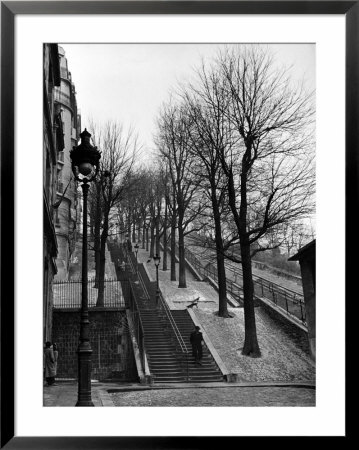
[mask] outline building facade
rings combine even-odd
[[[306,318],[308,329],[308,336],[311,356],[314,361],[316,358],[316,240],[311,241],[311,242],[299,249],[297,253],[288,260],[291,261],[299,261],[301,270],[303,289],[306,313]]]
[[[74,146],[78,143],[81,125],[80,120],[80,115],[77,108],[75,85],[73,84],[71,74],[68,69],[68,63],[63,48],[59,46],[60,84],[55,90],[55,100],[61,111],[62,124],[64,135],[64,150],[58,154],[57,177],[57,197],[55,227],[57,240],[58,252],[56,263],[58,271],[56,277],[57,280],[66,280],[68,279],[71,256],[75,247],[77,227],[77,221],[79,214],[79,204],[77,192],[77,184],[73,176],[71,166],[70,152]]]
[[[43,164],[43,335],[44,341],[50,340],[52,333],[52,307],[53,303],[52,286],[53,279],[57,272],[56,260],[58,253],[58,249],[54,222],[55,224],[56,211],[54,207],[57,195],[57,166],[58,156],[64,148],[63,127],[60,108],[55,99],[55,91],[60,85],[60,70],[58,48],[57,44],[44,44],[43,49]]]

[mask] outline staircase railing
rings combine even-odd
[[[172,336],[175,338],[176,344],[175,344],[182,355],[183,360],[184,358],[185,364],[186,378],[189,379],[189,352],[181,334],[177,326],[170,310],[167,303],[164,299],[161,292],[158,290],[156,294],[156,301],[158,298],[158,302],[156,305],[157,308],[163,312],[163,316],[169,325],[172,332]],[[148,299],[150,299],[149,294],[143,279],[141,275],[137,269],[137,272],[132,259],[131,255],[123,246],[124,253],[129,264],[132,274],[137,273],[138,279],[143,290]]]
[[[169,308],[167,303],[163,297],[161,292],[158,290],[156,294],[157,299],[157,306],[167,320],[171,327],[174,336],[177,342],[177,347],[182,354],[182,358],[184,359],[185,363],[186,377],[188,381],[189,377],[189,351],[179,330],[174,319],[170,309]]]
[[[128,304],[132,319],[135,329],[137,343],[139,350],[141,360],[141,364],[144,372],[145,372],[145,353],[144,332],[144,328],[142,322],[139,308],[137,302],[136,297],[133,290],[132,282],[129,280],[129,297]]]

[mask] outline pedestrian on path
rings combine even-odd
[[[55,342],[53,345],[54,361],[54,382],[57,375],[57,368],[58,356],[59,352],[58,351],[57,345]]]
[[[195,326],[195,330],[191,333],[190,337],[190,341],[192,346],[192,354],[195,359],[195,363],[201,365],[202,365],[200,361],[201,361],[203,352],[202,347],[203,336],[200,330],[200,326]]]
[[[54,384],[55,380],[55,358],[53,349],[51,345],[51,342],[47,341],[45,345],[44,355],[45,377],[47,384],[47,386],[50,386]]]

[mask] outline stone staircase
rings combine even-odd
[[[214,382],[223,381],[223,376],[207,347],[203,344],[203,350],[202,367],[194,363],[194,359],[190,352],[189,375],[189,382]],[[181,334],[188,349],[191,349],[190,339],[190,335],[194,328],[194,324],[191,317],[187,310],[170,310],[174,319],[178,329]]]
[[[138,264],[138,272],[142,279],[143,286],[137,281],[134,286],[138,308],[144,336],[144,346],[153,383],[213,382],[223,381],[223,377],[207,348],[204,347],[202,366],[195,364],[191,351],[189,337],[194,328],[194,324],[187,310],[181,311],[171,311],[175,324],[183,339],[188,350],[187,354],[183,352],[178,343],[169,321],[165,314],[156,307],[156,282],[150,281],[142,264]],[[122,250],[118,245],[111,245],[110,249],[113,260],[124,257]],[[135,265],[135,259],[132,252],[129,256]]]
[[[180,353],[178,352],[169,332],[165,329],[164,324],[160,318],[156,309],[148,309],[140,308],[140,312],[141,320],[144,332],[144,340],[149,367],[154,383],[177,383],[186,381],[186,374],[181,359]]]

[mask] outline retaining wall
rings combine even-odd
[[[98,308],[89,310],[90,334],[90,340],[92,351],[92,380],[116,379],[137,381],[137,374],[131,340],[129,336],[128,327],[125,310],[109,310],[102,308]],[[80,326],[80,309],[53,310],[53,342],[57,342],[59,354],[57,373],[57,378],[77,378],[78,366],[77,351],[79,342]]]

